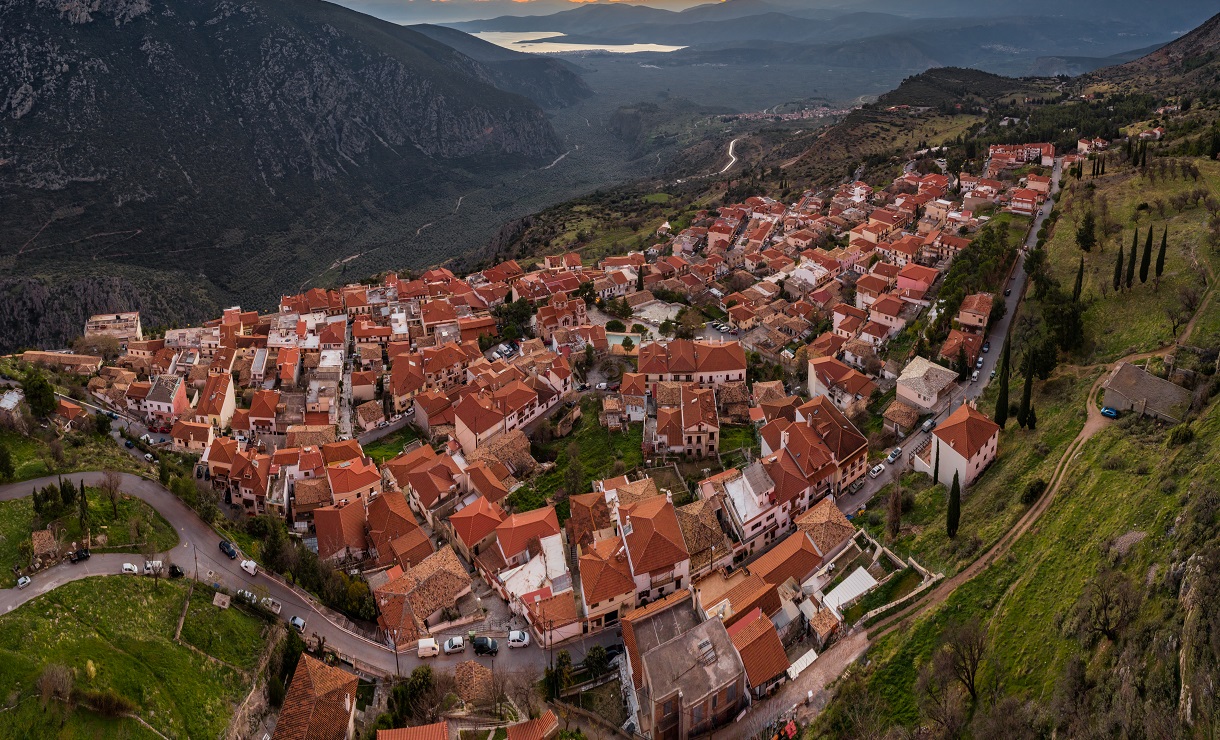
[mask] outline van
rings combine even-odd
[[[152,575],[155,573],[159,573],[163,572],[163,562],[158,560],[156,561],[145,561],[143,571],[145,575]]]
[[[257,575],[257,563],[252,560],[243,560],[240,564],[241,568],[252,576]]]
[[[977,382],[979,378],[979,371],[975,369],[972,373],[971,378],[971,382]]]
[[[417,654],[420,659],[438,656],[440,652],[440,647],[435,638],[422,638],[418,644]]]
[[[934,428],[935,424],[935,418],[929,418],[922,424],[921,429],[922,432],[926,433],[930,431]]]

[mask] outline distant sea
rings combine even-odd
[[[536,53],[574,52],[589,51],[603,51],[619,53],[652,52],[671,52],[686,48],[683,46],[673,46],[657,44],[635,44],[607,45],[553,42],[536,42],[540,39],[561,37],[566,34],[551,32],[499,32],[489,31],[471,34],[485,41],[516,51]]]

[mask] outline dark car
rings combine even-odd
[[[171,564],[169,571],[169,578],[182,578],[185,574],[182,568],[176,565]]]
[[[125,444],[125,447],[129,449],[134,448],[134,442],[131,440],[126,440],[124,444]]]
[[[1004,296],[1010,296],[1011,294],[1011,288],[1006,288],[1004,291]]]
[[[479,636],[473,640],[474,650],[476,655],[487,655],[496,656],[498,653],[498,642],[494,639]]]
[[[69,559],[71,563],[76,563],[90,558],[91,554],[89,548],[83,548],[78,550],[74,551],[69,554]]]
[[[624,654],[625,648],[623,644],[614,644],[606,647],[606,656],[609,661],[620,655]]]
[[[221,540],[218,548],[232,560],[237,558],[238,554],[236,549],[230,541],[226,540]]]

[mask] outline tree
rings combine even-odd
[[[42,373],[37,368],[30,368],[26,373],[22,386],[23,393],[32,413],[37,417],[41,418],[46,417],[54,413],[57,407],[57,402],[53,388]]]
[[[585,475],[579,455],[579,447],[573,443],[569,445],[567,460],[567,466],[564,472],[565,490],[569,496],[583,493],[585,485]],[[572,448],[576,448],[574,452]]]
[[[939,465],[940,461],[939,438],[933,436],[936,446],[935,453],[933,477],[934,484],[939,482]]]
[[[1165,227],[1158,253],[1155,266],[1155,277],[1158,285],[1163,272],[1167,248],[1167,227]]]
[[[621,345],[624,350],[630,352],[635,346],[634,342],[630,336],[627,336],[622,339]]]
[[[947,667],[970,696],[973,702],[977,702],[978,695],[977,688],[978,672],[986,653],[987,642],[985,630],[976,617],[966,622],[953,625],[946,630],[943,636],[942,652],[948,656]]]
[[[69,509],[74,507],[77,501],[77,490],[70,479],[69,480],[60,482],[60,493],[63,509]]]
[[[955,538],[958,531],[960,516],[960,490],[959,473],[955,471],[949,495],[946,524],[947,536],[951,539]]]
[[[51,663],[46,666],[38,679],[37,684],[41,700],[45,708],[51,700],[68,701],[71,697],[74,685],[73,671],[63,664]]]
[[[1087,586],[1078,603],[1078,612],[1082,629],[1088,635],[1100,636],[1115,642],[1119,633],[1136,613],[1138,602],[1137,593],[1130,579],[1121,572],[1106,567]]]
[[[596,678],[605,674],[609,668],[609,660],[606,649],[600,645],[593,645],[586,654],[584,662],[584,667],[591,677]]]
[[[1073,292],[1073,301],[1079,301],[1082,290],[1084,274],[1084,259],[1082,255],[1079,262],[1078,272],[1075,281]]]
[[[121,489],[122,479],[121,474],[115,471],[106,471],[103,475],[102,483],[100,487],[104,494],[111,503],[113,516],[117,519],[117,505],[121,495]]]
[[[1138,228],[1133,235],[1133,240],[1126,269],[1125,284],[1128,290],[1132,287],[1133,283],[1136,263],[1138,244]]]
[[[996,402],[995,421],[1002,429],[1005,427],[1008,416],[1009,394],[1009,376],[1010,340],[1006,338],[1002,354],[999,376],[1000,383]]]
[[[659,326],[659,331],[662,336],[669,337],[673,335],[676,330],[672,321],[666,318]]]
[[[890,542],[895,541],[899,535],[901,524],[901,499],[899,490],[897,484],[887,499],[886,530]]]
[[[959,349],[957,361],[958,371],[958,381],[963,382],[969,377],[970,369],[965,349],[964,342],[959,345]]]
[[[88,541],[87,535],[89,514],[87,496],[87,489],[82,481],[77,501],[78,505],[78,519],[82,535],[86,537],[86,541]]]
[[[1151,258],[1153,239],[1153,226],[1150,224],[1142,256],[1139,275],[1141,284],[1145,283],[1147,279],[1150,265],[1151,265]]]
[[[1032,431],[1036,429],[1037,420],[1035,407],[1031,403],[1027,420],[1027,428]]]
[[[15,473],[15,469],[10,450],[7,445],[0,445],[0,481],[7,481],[13,478]]]
[[[1076,241],[1077,245],[1082,251],[1089,252],[1096,243],[1096,221],[1092,209],[1083,216],[1081,223],[1076,232]]]
[[[1025,382],[1018,412],[1017,419],[1019,426],[1023,428],[1027,427],[1029,410],[1032,402],[1033,362],[1033,357],[1031,352],[1027,351],[1024,371],[1025,375]]]
[[[1123,259],[1124,254],[1123,249],[1120,247],[1117,251],[1117,259],[1113,281],[1113,288],[1116,294],[1121,288],[1124,269]]]
[[[637,269],[636,291],[643,291],[645,287],[644,282],[644,272],[642,267]]]
[[[967,721],[967,710],[962,691],[954,682],[944,658],[924,663],[918,674],[915,688],[921,714],[927,722],[939,729],[938,736],[946,738],[958,738]]]

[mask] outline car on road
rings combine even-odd
[[[1003,293],[1006,297],[1011,295],[1011,288],[1006,288]]]
[[[606,647],[606,656],[608,660],[612,660],[617,657],[625,653],[625,649],[624,645],[620,643],[621,644],[614,644]]]
[[[880,476],[885,470],[885,464],[878,464],[869,471],[869,477],[874,479]]]
[[[177,565],[171,564],[169,571],[169,578],[179,578],[184,577],[185,573],[183,569]]]
[[[77,563],[90,558],[91,554],[89,548],[81,548],[81,549],[73,551],[69,553],[69,559],[71,563]]]
[[[143,573],[146,575],[156,575],[163,571],[163,563],[159,560],[155,560],[153,561],[145,561],[143,568]]]
[[[510,648],[518,648],[527,647],[530,643],[530,639],[528,633],[524,631],[514,630],[508,633],[508,644]]]
[[[935,424],[935,418],[928,418],[921,426],[921,431],[925,433],[929,432],[934,428]]]
[[[254,593],[248,590],[238,590],[236,594],[238,598],[252,605],[257,603],[257,598]]]
[[[270,597],[264,597],[260,602],[260,606],[278,615],[282,609],[281,603]]]
[[[1100,410],[1100,414],[1108,418],[1115,419],[1119,418],[1119,412],[1115,409],[1111,407],[1104,407]]]
[[[236,559],[238,555],[237,550],[229,540],[221,540],[219,544],[219,549],[232,560]]]
[[[29,585],[32,581],[31,577],[25,576],[21,576],[17,581],[17,589],[23,589]]]
[[[886,461],[891,464],[897,461],[901,456],[903,451],[901,447],[895,447],[889,454]]]
[[[465,648],[465,644],[463,638],[459,636],[447,639],[443,644],[443,651],[446,655],[464,652]]]
[[[146,461],[150,463],[155,462],[155,457],[150,453],[145,453],[143,456]]]
[[[252,576],[257,575],[258,567],[256,562],[252,560],[243,560],[240,564],[241,568]]]
[[[417,645],[417,656],[422,659],[436,656],[440,654],[440,646],[434,638],[422,638]]]
[[[122,574],[138,574],[139,570],[135,564],[129,563],[124,563],[122,566]]]
[[[290,626],[298,632],[298,633],[303,634],[305,630],[306,624],[305,620],[297,616],[292,616],[289,621]]]
[[[494,639],[480,636],[473,639],[474,651],[476,655],[487,655],[496,656],[498,653],[498,642]]]
[[[605,391],[609,385],[605,382],[601,382],[596,384],[595,389],[599,391]]]
[[[974,370],[971,375],[970,383],[971,382],[977,382],[979,378],[979,372],[978,370]]]
[[[994,368],[990,373],[990,378],[994,379],[996,376],[996,371]]]
[[[112,420],[115,420],[119,419],[119,415],[117,413],[113,412],[107,412],[106,415],[108,417]]]
[[[984,353],[988,353],[990,349],[990,343],[989,341],[985,341],[982,347],[982,352]]]
[[[981,357],[976,360],[975,366],[977,369],[981,369],[984,365],[984,361]]]
[[[133,441],[131,440],[125,440],[124,444],[126,448],[131,449],[135,446]]]
[[[865,485],[865,481],[863,479],[859,479],[851,484],[847,489],[848,494],[854,494],[860,490]]]

